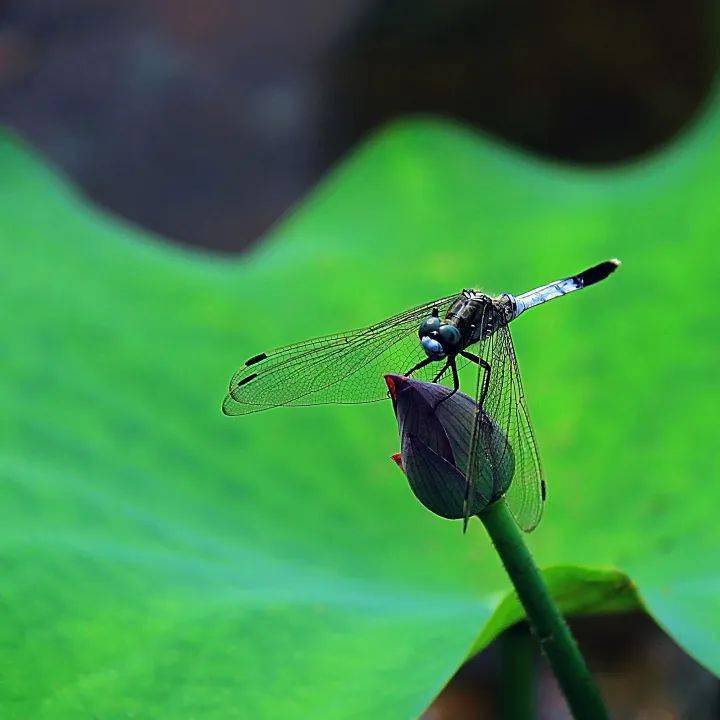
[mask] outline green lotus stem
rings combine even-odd
[[[536,716],[534,696],[535,664],[536,646],[526,623],[518,623],[504,632],[500,639],[500,717],[504,720],[528,720]]]
[[[550,595],[547,586],[524,541],[522,534],[511,515],[504,499],[500,499],[483,510],[479,515],[497,551],[523,605],[531,628],[547,658],[575,720],[608,720],[609,716],[597,687],[567,625]]]

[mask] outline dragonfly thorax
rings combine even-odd
[[[505,294],[495,297],[473,290],[464,290],[449,309],[446,315],[446,321],[456,326],[461,335],[463,349],[469,345],[487,338],[509,322],[513,316],[513,300],[509,295]]]
[[[474,290],[464,290],[449,309],[444,319],[439,318],[437,311],[433,311],[433,315],[421,324],[418,332],[423,349],[430,360],[441,360],[447,357],[452,357],[472,344],[490,336],[500,327],[508,323],[512,317],[512,299],[507,294],[495,298]]]

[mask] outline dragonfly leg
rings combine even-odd
[[[459,377],[455,360],[453,359],[451,362],[451,367],[453,379],[453,390],[451,394],[453,394],[459,390]]]
[[[437,383],[443,376],[446,372],[450,366],[450,362],[448,359],[448,361],[443,367],[438,374],[434,377],[432,381],[433,383]]]
[[[447,371],[448,367],[451,368],[453,380],[453,388],[450,393],[439,400],[434,407],[435,411],[439,405],[456,393],[459,389],[459,377],[455,360],[454,358],[449,359],[436,380],[440,377]]]
[[[429,364],[432,360],[428,357],[423,360],[419,362],[405,373],[405,377],[410,377],[413,373]]]
[[[482,367],[484,371],[483,384],[478,400],[478,404],[481,408],[488,393],[491,369],[490,364],[484,359],[473,353],[466,351],[461,351],[461,355],[467,359],[477,364]]]

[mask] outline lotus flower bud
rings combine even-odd
[[[466,475],[476,407],[475,400],[460,392],[453,393],[446,387],[397,375],[386,375],[386,379],[399,427],[401,451],[392,457],[404,471],[414,494],[425,507],[437,515],[449,519],[463,519],[466,488]],[[484,412],[478,442],[478,453],[473,480],[475,486],[469,514],[474,515],[507,492],[514,471],[514,455],[506,437],[496,422]]]

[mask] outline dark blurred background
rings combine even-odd
[[[315,183],[327,168],[374,127],[407,113],[431,113],[464,120],[501,139],[568,162],[605,164],[643,155],[672,138],[692,117],[705,98],[718,62],[713,44],[714,5],[693,0],[681,4],[667,0],[446,0],[442,3],[419,0],[357,0],[245,3],[228,0],[19,0],[0,3],[0,121],[15,128],[77,181],[95,201],[134,221],[181,242],[237,251],[252,243]]]
[[[372,129],[407,114],[434,114],[462,120],[503,141],[564,162],[606,165],[641,157],[673,139],[701,108],[718,67],[715,3],[624,0],[501,0],[387,1],[354,0],[250,3],[178,0],[20,0],[0,3],[0,122],[15,129],[77,182],[92,199],[116,213],[179,242],[236,252],[252,244],[315,184],[324,172]],[[646,616],[634,614],[574,621],[575,629],[618,719],[720,718],[719,682],[688,657]],[[518,688],[503,688],[501,669],[509,664],[517,678],[527,669],[530,690],[542,719],[567,717],[554,684],[521,626],[465,666],[426,713],[427,720],[500,717],[507,698],[518,698]]]

